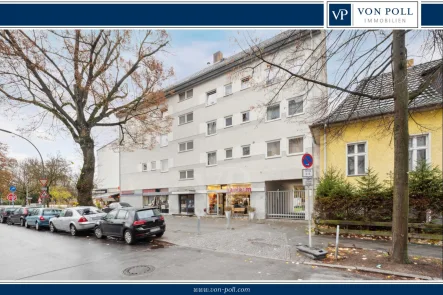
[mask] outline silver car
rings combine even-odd
[[[79,231],[84,231],[93,230],[95,226],[97,221],[103,218],[106,214],[99,209],[95,207],[89,206],[85,206],[81,207],[77,207],[67,208],[60,213],[60,215],[54,217],[49,220],[49,227],[51,232],[55,232],[60,231],[69,232],[73,236],[77,235]]]

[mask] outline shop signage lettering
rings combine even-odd
[[[245,192],[251,192],[251,188],[243,187],[231,187],[230,189],[229,187],[227,191],[230,193]]]

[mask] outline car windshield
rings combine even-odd
[[[7,208],[6,211],[8,212],[12,212],[18,209],[16,208]]]
[[[102,211],[97,208],[91,207],[87,208],[85,208],[77,209],[77,212],[81,215],[89,215],[94,214],[103,213]]]
[[[43,211],[43,215],[48,216],[53,216],[59,214],[60,214],[60,210],[54,209],[46,209],[44,210]]]
[[[144,210],[138,211],[137,212],[138,219],[146,219],[155,216],[160,216],[161,214],[160,210],[156,209],[148,209]]]
[[[130,204],[126,203],[124,203],[120,202],[121,207],[132,207]]]

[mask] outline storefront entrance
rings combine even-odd
[[[208,202],[209,208],[208,212],[209,214],[218,215],[224,215],[224,210],[226,202],[226,193],[208,193]]]
[[[194,203],[194,195],[192,194],[188,194],[184,195],[179,195],[180,214],[194,214],[195,210]]]

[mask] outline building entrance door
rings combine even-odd
[[[179,202],[180,200],[180,213],[183,214],[194,214],[195,211],[194,206],[194,195],[180,195]]]
[[[226,194],[224,193],[218,193],[217,196],[217,215],[224,215],[224,211],[226,200]]]

